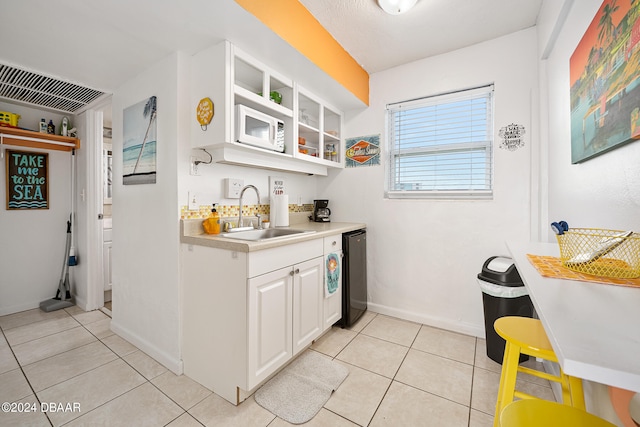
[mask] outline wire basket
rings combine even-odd
[[[567,268],[579,272],[603,277],[620,278],[640,278],[640,235],[629,231],[583,228],[572,228],[563,234],[556,236],[559,244],[561,261]]]

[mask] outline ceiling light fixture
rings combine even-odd
[[[416,4],[417,0],[377,0],[379,6],[387,13],[393,15],[397,15],[402,14],[408,11]]]

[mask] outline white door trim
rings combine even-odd
[[[87,258],[88,267],[87,304],[86,311],[94,310],[104,306],[103,273],[103,227],[101,218],[103,210],[102,161],[103,112],[92,109],[86,111],[87,139],[85,146],[87,150],[87,189],[85,194],[87,210],[87,240],[88,248]]]

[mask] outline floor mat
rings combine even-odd
[[[258,404],[289,423],[296,424],[302,424],[313,418],[330,398],[332,392],[336,390],[349,374],[349,369],[325,356],[312,350],[308,350],[299,357],[282,371],[269,381],[256,392],[254,398]]]

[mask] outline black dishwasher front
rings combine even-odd
[[[352,325],[360,318],[367,308],[367,279],[366,256],[366,230],[362,229],[343,234],[343,268],[342,323],[342,327],[348,327]]]

